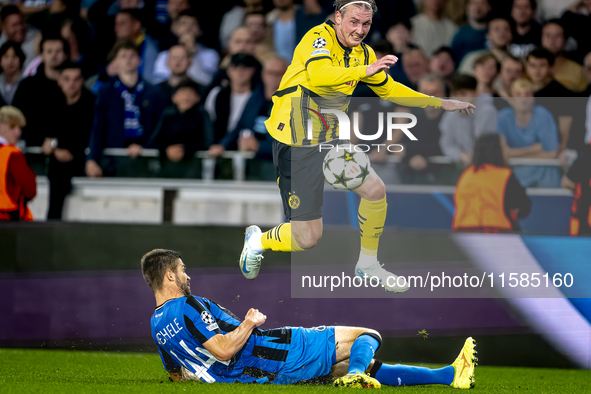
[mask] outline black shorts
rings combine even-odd
[[[321,208],[323,204],[323,193],[325,180],[323,173],[323,161],[329,149],[320,150],[318,146],[312,147],[291,147],[274,139],[273,144],[273,161],[275,166],[277,179],[282,199],[285,216],[290,220],[303,221],[315,220],[322,217]]]

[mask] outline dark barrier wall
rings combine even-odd
[[[570,366],[569,362],[537,336],[499,299],[396,299],[396,295],[386,299],[290,299],[289,256],[275,253],[266,255],[264,269],[256,280],[248,281],[239,273],[237,260],[242,244],[243,228],[101,225],[33,223],[0,227],[0,247],[5,251],[0,264],[0,317],[0,346],[55,347],[102,349],[153,349],[148,321],[155,305],[151,291],[144,282],[139,267],[139,259],[143,253],[157,247],[181,250],[191,278],[192,292],[216,301],[243,317],[250,307],[256,307],[269,316],[265,328],[280,326],[352,325],[375,328],[388,338],[379,356],[389,361],[451,362],[465,336],[471,335],[481,339],[481,351],[486,348],[488,364],[507,364],[506,352],[516,353],[511,362],[517,365]],[[389,245],[398,251],[388,262],[422,260],[427,261],[443,255],[448,260],[464,258],[443,234],[400,233],[395,245]],[[416,246],[426,242],[435,247],[431,253],[423,248],[418,254]],[[431,334],[426,341],[416,334],[424,329]]]
[[[387,192],[388,209],[386,226],[404,229],[451,229],[454,208],[453,203],[453,194],[440,192],[437,186],[433,186],[429,192]],[[523,234],[569,235],[569,221],[571,214],[572,196],[552,195],[530,195],[532,202],[532,208],[530,214],[519,222]],[[350,225],[357,226],[357,209],[359,202],[359,197],[353,192],[344,192],[332,190],[324,190],[323,221],[327,224]]]

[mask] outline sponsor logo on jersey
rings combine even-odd
[[[324,55],[330,55],[330,51],[327,49],[318,49],[311,52],[311,56]]]

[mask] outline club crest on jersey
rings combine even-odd
[[[317,49],[325,47],[327,44],[326,38],[320,37],[313,42],[313,48]]]

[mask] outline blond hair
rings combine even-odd
[[[0,108],[0,124],[4,124],[8,125],[12,127],[18,126],[22,128],[26,125],[26,120],[22,112],[17,108],[13,106],[7,105]]]
[[[527,79],[523,78],[522,78],[513,82],[510,89],[511,91],[511,95],[516,89],[519,90],[524,90],[534,92],[535,90],[533,83]]]

